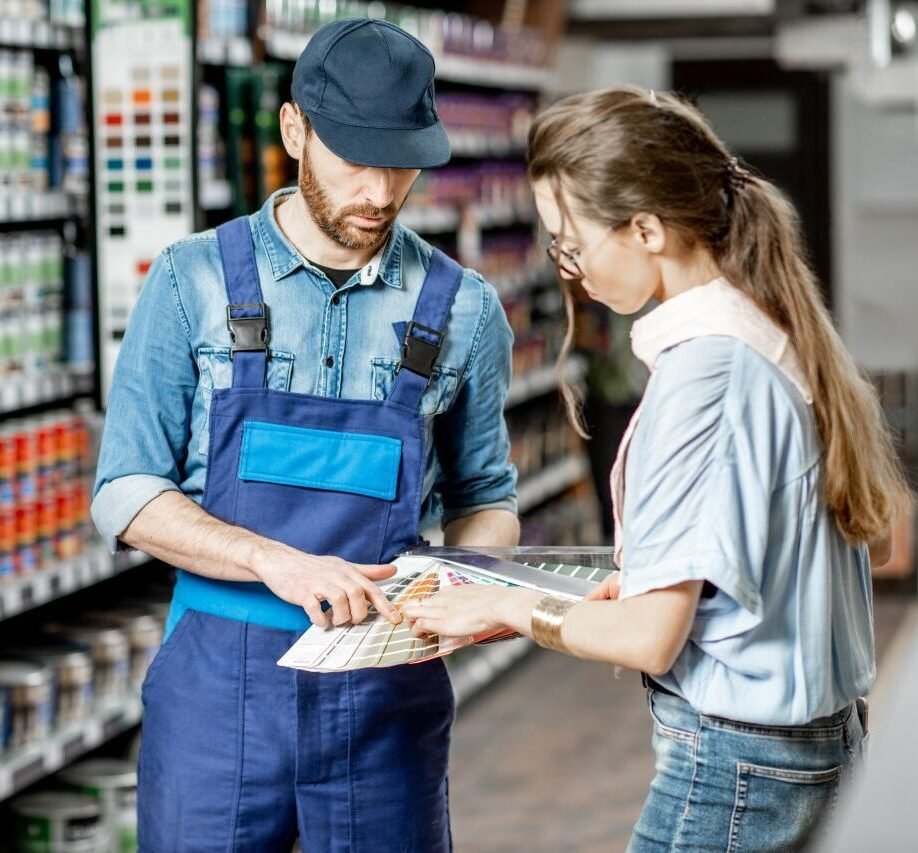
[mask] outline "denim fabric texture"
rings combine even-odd
[[[767,726],[748,724],[696,713],[684,699],[648,689],[648,702],[653,720],[653,745],[656,757],[656,774],[628,848],[628,853],[659,853],[665,851],[740,853],[789,853],[808,849],[818,837],[819,828],[834,807],[841,787],[861,762],[867,739],[853,705],[802,726]]]

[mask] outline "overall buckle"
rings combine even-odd
[[[408,325],[403,343],[401,360],[396,367],[396,375],[403,367],[427,379],[427,384],[430,384],[434,368],[441,348],[444,334],[440,331],[412,321]],[[436,338],[436,343],[432,343],[413,334],[416,329],[420,330]]]
[[[268,312],[267,305],[263,302],[246,304],[231,304],[226,307],[227,325],[232,345],[230,353],[231,358],[236,352],[267,351],[268,329]],[[232,317],[233,312],[244,309],[259,309],[259,314],[247,317]]]

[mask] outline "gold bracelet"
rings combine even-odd
[[[540,601],[533,610],[531,616],[531,630],[533,640],[539,645],[546,648],[562,652],[568,651],[561,637],[561,630],[565,615],[569,609],[578,602],[551,596],[547,596]]]

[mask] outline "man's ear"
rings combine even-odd
[[[280,110],[280,128],[283,145],[289,156],[297,160],[301,160],[306,142],[306,135],[302,115],[291,103],[285,101]]]
[[[634,240],[646,251],[652,254],[661,254],[666,246],[666,231],[660,218],[656,214],[640,213],[632,217],[630,224],[630,233]]]

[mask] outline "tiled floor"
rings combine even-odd
[[[624,850],[647,791],[653,770],[649,719],[638,675],[629,671],[614,679],[612,668],[537,650],[462,710],[454,732],[451,771],[451,810],[456,853],[564,853],[612,853]],[[909,602],[895,598],[876,600],[877,645],[882,669],[882,654],[894,634]]]

